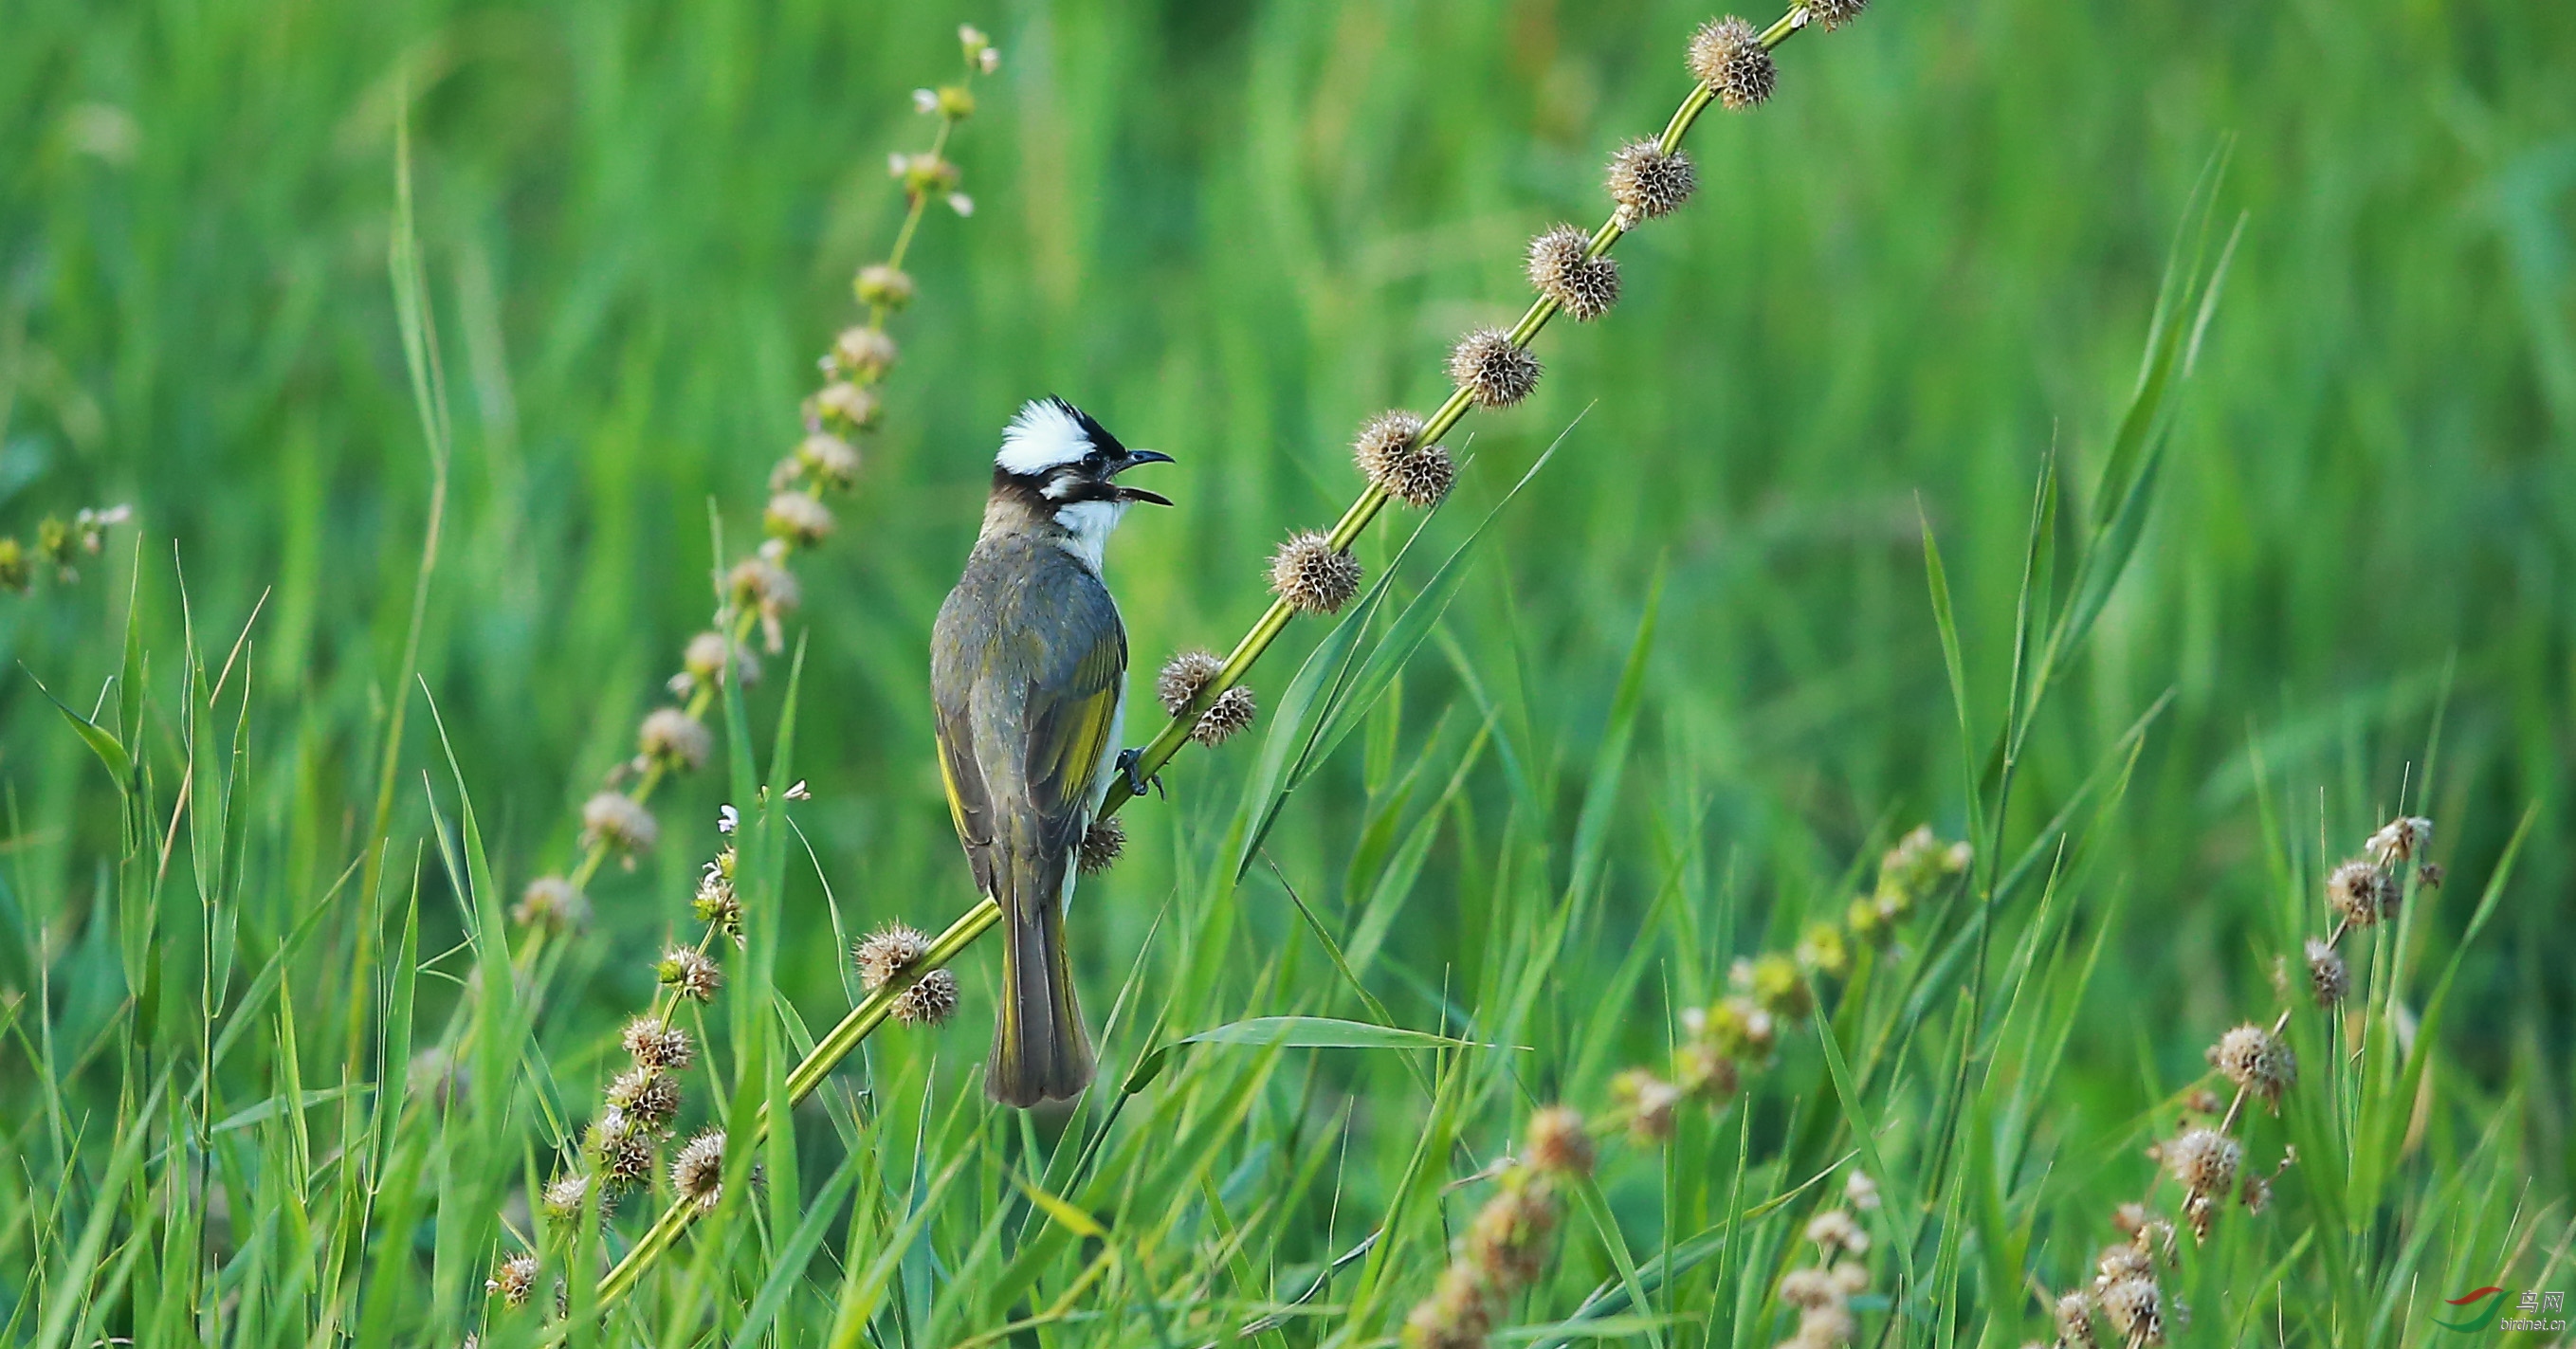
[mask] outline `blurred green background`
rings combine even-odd
[[[798,738],[813,849],[852,920],[942,921],[970,897],[933,771],[923,688],[927,623],[971,540],[999,427],[1021,399],[1053,390],[1181,462],[1156,481],[1181,507],[1132,519],[1110,555],[1139,667],[1180,645],[1229,643],[1263,603],[1262,559],[1286,527],[1325,522],[1357,487],[1343,445],[1364,416],[1438,401],[1447,342],[1520,309],[1522,240],[1557,219],[1598,220],[1607,150],[1658,127],[1686,86],[1679,46],[1702,10],[1659,0],[1389,3],[257,5],[10,2],[0,60],[0,528],[115,499],[137,504],[149,633],[175,644],[181,569],[204,644],[221,651],[249,617],[258,773],[248,892],[270,928],[327,888],[361,838],[419,550],[430,474],[386,284],[394,119],[408,87],[422,236],[459,450],[421,664],[508,879],[561,866],[579,802],[618,759],[709,607],[709,502],[739,546],[861,264],[881,254],[902,207],[884,158],[927,139],[906,92],[954,76],[957,21],[992,30],[1005,62],[955,146],[978,212],[926,221],[887,414],[835,539],[803,565],[810,655]],[[2001,689],[2033,479],[2050,448],[2088,486],[2133,381],[2166,249],[2202,166],[2229,151],[2219,214],[2245,230],[2189,388],[2150,534],[2081,671],[2040,724],[2020,800],[2035,825],[2159,694],[2175,694],[2103,839],[2095,890],[2128,903],[2077,1043],[2097,1089],[2131,1101],[2264,990],[2256,791],[2329,852],[2423,792],[2428,743],[2445,861],[2473,885],[2527,805],[2544,812],[2495,933],[2470,954],[2452,1032],[2468,1091],[2517,1092],[2548,1180],[2564,1184],[2576,992],[2569,772],[2576,730],[2576,8],[2495,0],[2130,4],[2101,0],[1882,0],[1860,26],[1784,50],[1780,97],[1695,133],[1699,199],[1622,247],[1627,299],[1602,323],[1550,329],[1539,395],[1452,438],[1476,459],[1425,548],[1453,541],[1562,432],[1404,690],[1406,755],[1447,708],[1502,707],[1495,753],[1575,784],[1518,804],[1490,753],[1463,790],[1561,840],[1651,589],[1664,594],[1608,875],[1608,927],[1565,972],[1568,997],[1613,962],[1677,852],[1725,903],[1708,958],[1780,940],[1802,910],[1833,911],[1852,859],[1919,818],[1960,831],[1962,751],[1924,588],[1921,519],[1943,540],[1977,690]],[[114,666],[131,534],[78,584],[0,600],[13,892],[22,930],[76,919],[113,839],[106,783],[33,684],[86,708]],[[1241,745],[1174,765],[1174,802],[1130,811],[1134,858],[1082,896],[1076,940],[1096,1011],[1210,845],[1252,752]],[[659,797],[667,842],[636,874],[607,874],[567,1025],[602,1025],[647,995],[641,946],[681,920],[720,792],[712,773]],[[1398,1018],[1431,1026],[1448,968],[1475,966],[1480,839],[1444,834],[1388,948]],[[1366,758],[1358,739],[1291,804],[1271,852],[1306,901],[1339,916]],[[1320,961],[1296,996],[1252,989],[1253,953],[1300,939],[1277,885],[1257,874],[1240,895],[1241,1015],[1330,998]],[[784,978],[826,1019],[841,1006],[829,943],[790,941]],[[434,731],[413,717],[399,818],[417,835]],[[2438,958],[2466,917],[2457,891],[2431,924]],[[1310,624],[1253,681],[1283,685]],[[970,1066],[985,1022],[973,1011],[950,1057]],[[753,701],[765,737],[782,679]]]

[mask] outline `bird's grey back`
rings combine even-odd
[[[932,685],[941,718],[970,727],[986,787],[996,804],[1026,802],[1028,703],[1032,688],[1066,688],[1104,639],[1117,643],[1123,672],[1124,632],[1116,604],[1101,579],[1052,539],[1036,531],[988,534],[979,540],[958,583],[939,610],[932,638]]]

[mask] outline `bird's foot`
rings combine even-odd
[[[1134,748],[1122,750],[1115,763],[1115,767],[1131,796],[1145,796],[1148,792],[1149,786],[1159,792],[1163,790],[1159,773],[1143,779],[1138,778],[1137,770],[1142,758],[1142,750]]]

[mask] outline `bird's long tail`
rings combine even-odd
[[[1044,1100],[1073,1098],[1092,1080],[1095,1065],[1076,996],[1063,929],[1064,889],[1073,858],[1068,854],[1048,857],[1022,854],[1010,858],[996,878],[996,899],[1002,909],[1004,930],[1003,986],[986,1077],[987,1092],[996,1100],[1023,1109]]]

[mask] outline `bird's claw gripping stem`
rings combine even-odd
[[[1143,750],[1135,748],[1129,748],[1121,751],[1115,763],[1116,770],[1125,784],[1130,795],[1141,797],[1148,793],[1149,786],[1158,791],[1163,790],[1159,773],[1141,780],[1137,777],[1137,769],[1142,759]]]

